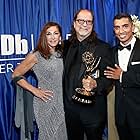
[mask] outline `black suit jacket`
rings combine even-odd
[[[129,62],[128,63],[127,72],[123,72],[122,77],[122,83],[118,80],[115,81],[116,88],[115,91],[116,94],[115,99],[115,112],[116,124],[123,124],[125,120],[126,116],[132,128],[140,128],[140,41],[138,38],[135,43],[134,47],[130,56]],[[113,52],[114,56],[114,63],[117,63],[118,65],[118,50],[116,47]]]
[[[106,111],[106,98],[107,92],[109,88],[112,83],[112,81],[106,78],[103,73],[107,66],[112,64],[111,59],[111,53],[110,49],[109,44],[106,43],[98,39],[97,38],[96,43],[93,41],[87,43],[86,41],[81,43],[76,43],[72,45],[71,45],[69,41],[66,41],[65,43],[64,56],[64,72],[63,83],[64,91],[63,89],[64,95],[64,106],[66,113],[67,111],[74,112],[82,112],[83,110],[83,115],[86,115],[93,120],[97,121],[103,121],[104,117],[105,119]],[[72,95],[74,94],[76,86],[77,87],[82,87],[81,83],[82,79],[82,76],[85,70],[85,69],[80,58],[82,57],[80,56],[82,55],[78,54],[78,45],[80,48],[84,48],[82,50],[82,52],[88,50],[86,49],[90,49],[96,56],[100,56],[101,58],[100,64],[99,64],[98,68],[100,71],[100,76],[97,80],[97,89],[96,102],[93,106],[89,106],[77,104],[72,101]]]

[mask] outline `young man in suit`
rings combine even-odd
[[[119,43],[117,47],[113,48],[113,53],[114,67],[107,67],[107,69],[104,73],[108,79],[109,78],[114,79],[115,83],[115,121],[117,128],[120,140],[140,140],[140,40],[133,35],[134,29],[133,20],[132,22],[131,16],[125,13],[117,14],[114,18],[114,31],[116,36],[119,41]]]
[[[106,98],[108,90],[111,84],[111,80],[107,79],[104,75],[104,71],[107,66],[111,64],[110,61],[110,49],[109,44],[106,43],[97,38],[96,34],[94,30],[94,18],[92,12],[86,9],[82,9],[77,12],[74,18],[72,27],[71,36],[67,42],[65,42],[64,53],[64,79],[63,83],[64,91],[63,89],[64,95],[64,105],[66,121],[66,125],[68,134],[68,140],[84,140],[84,132],[86,135],[88,140],[101,140],[107,117],[107,109]],[[82,58],[83,54],[90,54],[84,59],[89,60],[87,63],[93,60],[95,63],[93,65],[92,61],[90,65],[91,72],[87,73],[90,75],[88,78],[84,78],[85,71],[88,69],[86,68]],[[80,93],[75,89],[85,87],[85,93],[84,91]],[[94,59],[89,59],[92,53]],[[94,95],[88,95],[91,91]],[[93,96],[94,96],[94,101],[92,100]],[[95,70],[92,72],[92,68]],[[98,60],[96,62],[94,60]]]

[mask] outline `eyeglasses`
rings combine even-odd
[[[82,25],[86,22],[87,25],[92,25],[93,23],[93,21],[91,20],[77,19],[76,21],[81,25]]]

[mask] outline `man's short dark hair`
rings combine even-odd
[[[117,19],[126,18],[128,18],[129,21],[132,22],[132,20],[131,16],[127,13],[121,13],[117,14],[114,18],[113,21]]]

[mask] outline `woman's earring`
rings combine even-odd
[[[60,45],[62,44],[61,40],[62,41],[60,37],[59,44]]]

